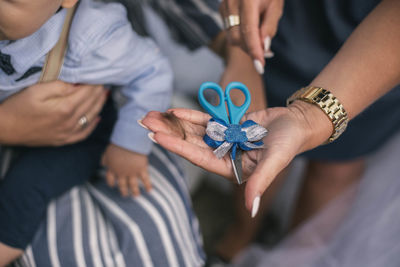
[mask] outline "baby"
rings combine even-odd
[[[15,149],[17,155],[0,186],[0,260],[6,254],[1,244],[23,250],[31,240],[46,211],[46,207],[50,200],[76,185],[84,182],[94,174],[99,165],[100,159],[107,170],[107,180],[111,186],[117,182],[121,192],[125,196],[129,194],[128,187],[134,195],[139,195],[138,179],[142,180],[147,190],[151,188],[147,170],[147,157],[151,149],[151,142],[147,137],[147,132],[136,123],[150,110],[164,110],[169,106],[172,89],[172,74],[168,63],[153,42],[134,33],[126,16],[126,10],[119,4],[107,4],[86,0],[44,0],[0,0],[0,102],[21,90],[38,82],[47,54],[58,41],[66,13],[66,9],[78,4],[68,38],[68,46],[59,79],[71,83],[101,84],[117,86],[124,97],[125,101],[116,115],[112,100],[106,103],[101,115],[101,120],[93,133],[85,140],[76,144],[59,147],[19,147]],[[85,106],[80,106],[75,110],[82,113],[76,127],[84,127],[91,121],[96,119],[85,113]]]

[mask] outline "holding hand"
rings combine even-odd
[[[325,115],[314,106],[305,102],[295,101],[289,108],[271,108],[245,115],[244,120],[253,120],[268,129],[269,133],[264,139],[265,149],[258,149],[247,152],[243,151],[242,163],[244,176],[248,178],[245,194],[246,207],[251,210],[253,217],[257,212],[260,197],[275,178],[292,160],[297,154],[320,145],[332,134],[332,125]],[[213,153],[213,149],[203,142],[206,125],[211,116],[202,112],[188,109],[175,109],[170,111],[178,118],[171,121],[171,115],[166,116],[158,112],[150,112],[141,122],[154,133],[154,140],[167,149],[185,158],[198,166],[207,170],[231,179],[233,178],[232,166],[228,155],[221,159],[217,159]]]
[[[34,85],[10,97],[0,104],[0,119],[2,123],[2,128],[0,132],[0,143],[11,145],[15,144],[29,146],[59,146],[74,143],[82,140],[89,136],[98,124],[100,118],[98,116],[107,98],[107,93],[102,86],[96,85],[75,85],[69,84],[59,81],[44,83]],[[84,116],[86,120],[86,124],[80,125],[80,121]]]
[[[223,0],[220,6],[220,12],[225,22],[225,27],[227,31],[228,39],[231,44],[238,45],[251,56],[259,73],[263,73],[263,67],[265,63],[264,57],[268,58],[273,56],[273,54],[270,50],[271,41],[277,32],[278,24],[283,12],[284,0]]]
[[[150,191],[152,187],[151,184],[148,172],[148,159],[146,155],[141,154],[126,150],[116,145],[110,144],[107,148],[102,159],[102,165],[107,168],[106,178],[109,186],[113,187],[117,184],[122,196],[128,196],[129,192],[135,196],[140,196],[139,184],[139,180],[141,180],[146,190]]]

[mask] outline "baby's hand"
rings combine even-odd
[[[146,155],[141,154],[126,150],[116,145],[110,144],[103,155],[101,164],[107,168],[106,178],[109,186],[114,187],[117,181],[117,183],[122,196],[128,196],[130,191],[135,196],[140,195],[139,184],[139,178],[143,183],[146,190],[150,191],[152,187],[151,184],[148,172],[148,160]]]

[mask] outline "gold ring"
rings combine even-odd
[[[82,129],[86,128],[89,122],[89,121],[86,115],[83,115],[78,121],[78,123]]]
[[[232,27],[240,25],[240,16],[238,15],[229,15],[229,16],[224,18],[224,26],[226,30],[230,29]]]

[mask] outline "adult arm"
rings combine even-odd
[[[266,98],[263,80],[254,67],[253,62],[249,55],[247,54],[238,47],[227,44],[225,56],[226,67],[221,79],[220,83],[223,89],[231,82],[238,81],[246,85],[250,92],[251,96],[251,104],[247,112],[262,110],[267,107]],[[244,94],[236,90],[231,91],[231,96],[236,105],[241,105],[244,101]]]
[[[336,55],[315,79],[310,84],[320,86],[328,89],[341,101],[349,115],[351,119],[358,114],[376,100],[398,84],[400,83],[400,51],[399,47],[400,43],[400,1],[392,0],[384,0],[372,11],[354,31]]]
[[[357,28],[331,61],[312,82],[311,85],[320,86],[330,90],[343,104],[351,119],[400,82],[400,51],[398,47],[400,40],[400,2],[396,0],[385,0],[378,5]],[[262,194],[281,170],[286,167],[297,154],[321,145],[332,133],[332,125],[329,119],[317,106],[301,101],[296,101],[287,108],[271,108],[247,115],[247,119],[252,119],[258,122],[268,129],[269,133],[265,138],[266,150],[253,150],[243,156],[243,170],[249,177],[246,187],[246,206],[250,211],[253,207],[253,201]],[[201,112],[190,110],[177,110],[173,113],[182,120],[180,122],[186,132],[185,137],[178,133],[157,114],[151,113],[142,121],[145,125],[155,132],[154,139],[164,147],[184,157],[203,168],[227,177],[232,177],[232,167],[228,158],[217,160],[213,155],[212,150],[205,145],[202,138],[209,116]]]
[[[40,146],[58,146],[77,142],[84,139],[93,131],[99,120],[98,115],[106,99],[106,93],[102,86],[75,85],[69,84],[59,81],[49,83],[37,84],[26,89],[10,97],[0,104],[0,144],[13,145]],[[85,114],[89,120],[89,126],[83,129],[78,124],[78,119]]]
[[[311,85],[323,87],[331,91],[342,103],[351,119],[360,113],[367,107],[395,86],[400,83],[400,52],[399,48],[400,40],[400,2],[396,0],[384,0],[372,11],[356,29],[331,61],[311,83]],[[298,109],[297,113],[302,115],[312,131],[309,138],[305,139],[303,144],[299,148],[297,153],[290,155],[290,160],[298,153],[311,149],[321,144],[330,136],[332,127],[326,115],[314,105],[304,103],[296,100],[292,108]],[[252,205],[252,200],[258,195],[263,193],[278,173],[269,171],[281,168],[285,165],[271,158],[271,160],[265,159],[256,169],[250,177],[246,189],[246,204],[249,209]]]

